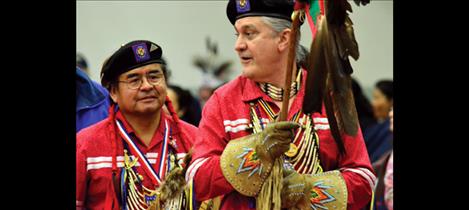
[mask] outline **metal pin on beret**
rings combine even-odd
[[[294,0],[229,0],[226,11],[229,21],[234,25],[237,20],[244,17],[255,16],[264,16],[278,18],[287,20],[291,21],[291,16],[294,9]]]
[[[118,78],[121,74],[136,68],[150,64],[155,63],[163,63],[162,58],[162,48],[158,45],[150,41],[144,40],[135,40],[123,45],[106,60],[101,70],[101,83],[104,87],[109,88],[109,85]]]

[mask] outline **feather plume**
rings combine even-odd
[[[186,184],[185,175],[187,169],[190,162],[192,158],[192,148],[186,155],[183,160],[184,164],[185,167],[174,167],[169,173],[160,187],[160,191],[161,193],[160,198],[162,202],[164,202],[179,195],[183,190]]]
[[[358,117],[354,103],[351,85],[351,75],[353,72],[348,56],[351,55],[356,58],[358,58],[358,45],[354,37],[352,23],[348,15],[347,11],[351,11],[351,7],[347,0],[341,0],[339,1],[326,1],[327,4],[326,15],[328,35],[326,39],[327,43],[326,46],[327,48],[325,56],[330,79],[328,84],[328,88],[332,93],[331,98],[332,106],[333,112],[336,119],[338,128],[340,133],[344,132],[349,135],[356,135],[358,128]]]
[[[305,98],[304,98],[302,110],[305,114],[309,114],[315,112],[321,112],[324,95],[327,74],[326,69],[326,65],[324,56],[324,41],[326,34],[326,30],[319,30],[316,36],[311,45],[306,68],[308,72],[306,80]],[[319,23],[319,28],[323,28],[325,23],[326,25],[325,19],[321,19]]]
[[[321,14],[319,18],[318,30],[311,46],[308,67],[308,75],[306,86],[307,87],[303,104],[303,111],[307,113],[320,111],[323,101],[325,106],[329,121],[331,132],[342,154],[345,152],[341,136],[342,133],[354,136],[358,130],[358,116],[354,102],[351,84],[351,76],[353,70],[348,57],[350,56],[356,60],[359,58],[359,51],[358,44],[355,38],[352,21],[349,16],[348,12],[353,12],[350,3],[346,0],[325,1],[323,16]],[[367,5],[370,0],[354,0],[355,4],[360,5]],[[311,0],[306,3],[316,2]]]
[[[160,188],[160,193],[161,191],[160,198],[163,203],[164,202],[170,199],[175,197],[181,193],[186,183],[184,175],[183,170],[182,168],[177,168],[177,167],[170,171],[170,172],[163,183],[162,184]]]

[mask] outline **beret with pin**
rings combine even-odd
[[[291,16],[294,9],[294,0],[229,0],[226,11],[229,20],[233,25],[239,19],[244,17],[255,16],[264,16],[278,18],[287,20],[291,22]]]
[[[162,48],[158,45],[150,41],[144,40],[135,40],[123,45],[115,52],[105,61],[101,70],[101,84],[105,87],[109,89],[111,84],[116,81],[121,74],[129,71],[136,68],[150,64],[157,63],[163,63],[162,58]]]

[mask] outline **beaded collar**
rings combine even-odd
[[[273,85],[269,83],[258,83],[258,84],[262,91],[275,101],[282,101],[283,99],[283,88],[280,88]],[[301,76],[302,74],[300,69],[296,79],[291,85],[290,94],[290,99],[298,93],[301,86],[300,81],[301,83]]]

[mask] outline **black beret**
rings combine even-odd
[[[278,18],[287,20],[291,21],[291,16],[293,12],[294,8],[294,0],[229,0],[227,7],[227,15],[230,22],[234,25],[236,20],[244,17],[253,16],[264,16]]]
[[[162,50],[160,46],[150,41],[144,40],[136,40],[123,45],[106,60],[101,70],[101,84],[105,87],[109,89],[109,85],[118,78],[121,74],[136,68],[146,65],[154,63],[162,63]]]

